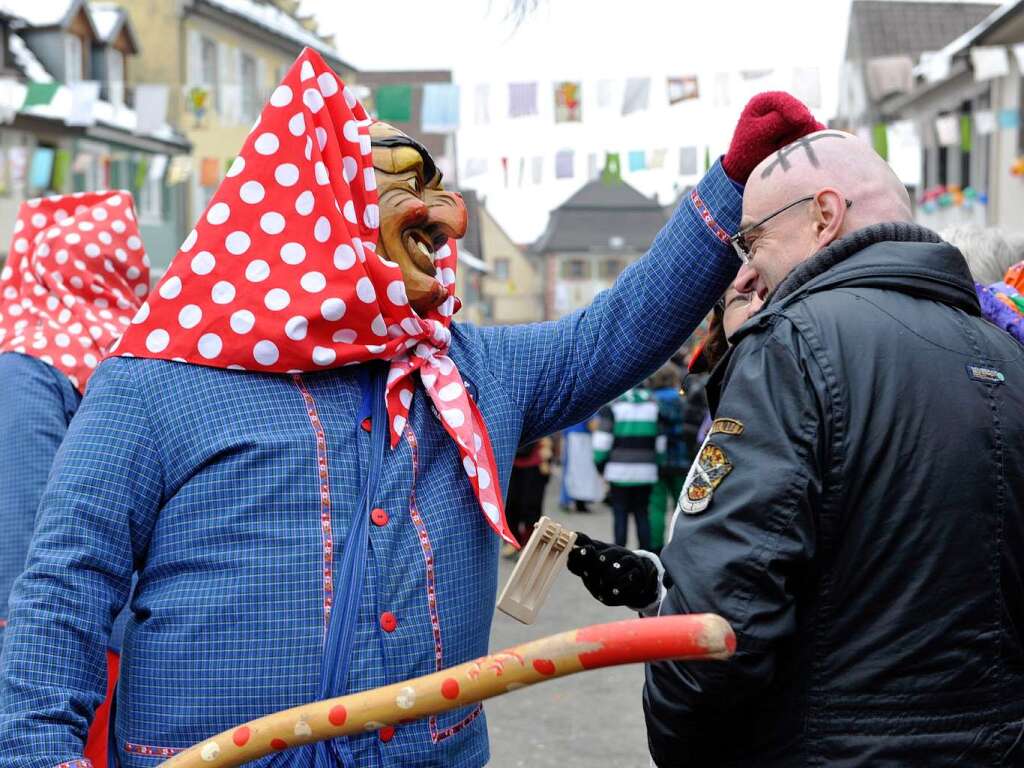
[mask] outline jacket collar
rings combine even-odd
[[[938,301],[975,315],[980,315],[980,309],[971,274],[960,251],[944,241],[934,231],[910,222],[890,222],[862,228],[832,243],[795,268],[768,298],[763,309],[740,328],[730,341],[734,343],[744,335],[805,296],[838,287],[870,287],[890,290]]]
[[[737,330],[730,340],[732,346],[757,329],[769,326],[775,316],[808,295],[840,287],[868,287],[889,290],[944,303],[976,316],[982,314],[970,272],[960,251],[944,241],[933,231],[909,222],[880,223],[860,229],[834,242],[795,268],[768,298],[760,311]],[[717,401],[724,373],[733,352],[732,347],[717,366],[708,383],[709,401]]]

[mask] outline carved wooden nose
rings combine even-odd
[[[435,225],[447,236],[457,240],[466,234],[468,215],[464,201],[458,193],[443,191],[429,191],[424,197],[429,209],[429,223]]]

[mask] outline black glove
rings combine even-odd
[[[579,532],[568,558],[568,570],[582,579],[585,588],[599,601],[610,606],[627,606],[639,611],[653,603],[659,598],[660,588],[658,568],[650,558],[635,553],[624,547],[593,540]]]

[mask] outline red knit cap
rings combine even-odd
[[[777,91],[758,94],[751,99],[742,112],[734,132],[728,151],[723,159],[723,169],[734,180],[743,184],[757,165],[773,153],[805,135],[825,129],[824,125],[818,122],[803,103],[788,93]]]

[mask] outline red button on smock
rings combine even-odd
[[[394,736],[395,732],[395,728],[391,726],[386,726],[378,731],[379,738],[382,742],[386,743],[390,741]]]
[[[383,612],[380,617],[380,626],[385,632],[392,633],[397,627],[397,619],[393,613],[389,612]]]
[[[389,521],[389,514],[383,509],[377,508],[372,510],[371,515],[371,520],[376,526],[381,527],[385,526]]]

